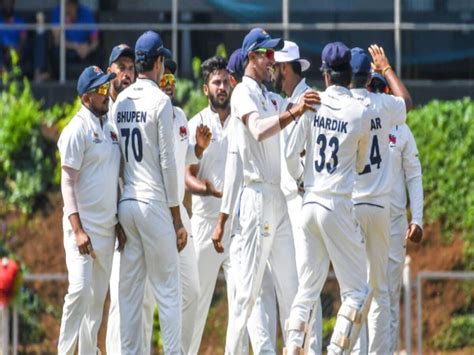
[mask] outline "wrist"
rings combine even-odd
[[[287,111],[290,115],[293,121],[296,121],[296,117],[288,107]]]
[[[393,70],[391,66],[389,64],[385,66],[381,71],[382,76],[384,76],[385,78],[386,73],[388,72],[386,71]]]

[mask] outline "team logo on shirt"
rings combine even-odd
[[[391,134],[389,134],[389,142],[391,146],[395,145],[396,143],[396,136]]]
[[[110,131],[110,134],[112,141],[113,144],[118,144],[118,139],[117,135],[114,131]]]
[[[100,143],[103,141],[99,138],[99,134],[97,132],[93,132],[93,142],[96,143]]]
[[[275,99],[271,99],[271,101],[277,111],[278,107],[277,103]]]
[[[179,129],[179,134],[181,138],[183,138],[187,137],[187,130],[186,126],[180,126]]]

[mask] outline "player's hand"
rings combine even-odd
[[[209,196],[213,196],[217,198],[221,198],[222,196],[222,192],[216,189],[216,188],[210,180],[206,179],[205,178],[204,182],[206,186],[206,190],[205,195]]]
[[[82,230],[78,231],[75,235],[76,239],[76,244],[81,255],[89,255],[93,253],[93,249],[89,236]]]
[[[300,99],[299,103],[295,106],[296,112],[296,116],[300,116],[309,110],[310,111],[316,111],[315,106],[320,104],[321,100],[320,96],[318,92],[311,90],[307,90],[304,94]]]
[[[175,230],[176,234],[177,242],[177,246],[178,252],[181,252],[185,247],[187,243],[187,235],[188,235],[186,230],[182,224],[183,223],[179,223],[174,225]]]
[[[369,52],[372,57],[372,62],[371,64],[373,71],[380,73],[386,68],[390,65],[388,59],[385,54],[383,48],[378,46],[377,44],[372,44],[368,49]]]
[[[418,225],[413,223],[409,225],[409,226],[406,233],[405,239],[417,243],[421,242],[423,235],[423,229]]]
[[[224,247],[222,243],[222,240],[224,232],[224,228],[219,224],[217,224],[212,234],[211,239],[213,243],[215,249],[217,253],[223,253],[224,251]]]
[[[116,226],[116,235],[118,243],[117,250],[117,251],[122,252],[125,246],[127,239],[126,235],[123,229],[120,224],[119,222]]]
[[[201,124],[197,127],[196,132],[196,145],[204,151],[209,145],[211,141],[212,136],[212,132],[210,131],[209,127],[202,124]]]

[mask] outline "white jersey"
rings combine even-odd
[[[362,169],[368,145],[370,122],[367,118],[367,108],[360,102],[354,99],[347,88],[333,85],[327,88],[325,92],[320,93],[321,99],[321,105],[316,112],[307,112],[300,119],[289,137],[285,151],[285,157],[290,158],[306,149],[304,175],[305,195],[302,203],[312,201],[315,195],[332,194],[351,196],[356,170]],[[296,178],[298,173],[290,169],[290,173]]]
[[[180,107],[173,106],[173,125],[175,148],[175,154],[178,182],[178,194],[179,202],[182,203],[185,195],[185,178],[184,174],[186,165],[191,164],[197,164],[199,161],[195,154],[195,144],[190,144],[190,139],[188,123],[185,113]]]
[[[266,182],[271,184],[280,185],[281,177],[280,138],[279,133],[260,142],[255,139],[245,125],[237,125],[237,130],[236,135],[242,156],[244,181],[245,185],[251,182]],[[245,75],[240,83],[236,86],[232,94],[231,101],[231,110],[232,116],[240,120],[246,115],[253,112],[258,112],[261,120],[279,114],[278,102],[268,91],[263,85],[259,85],[255,80]]]
[[[281,143],[281,152],[282,150],[281,159],[282,159],[281,166],[281,188],[287,200],[290,200],[294,198],[298,195],[298,190],[296,181],[289,172],[286,161],[284,151],[286,143],[291,132],[296,125],[296,120],[287,126],[282,131],[280,135]],[[291,97],[287,99],[286,104],[289,103],[297,104],[305,92],[311,88],[306,84],[304,77],[294,89]],[[299,162],[303,168],[302,160],[298,158],[298,164]],[[283,110],[286,108],[282,104]]]
[[[415,140],[407,124],[394,126],[390,132],[390,149],[393,179],[393,183],[391,193],[391,205],[390,210],[392,219],[406,214],[407,198],[406,190],[408,189],[410,201],[410,206],[412,218],[411,222],[423,227],[423,200],[422,171]]]
[[[86,232],[102,236],[114,236],[114,228],[116,224],[118,179],[120,160],[120,152],[117,132],[108,120],[104,120],[102,128],[99,118],[82,105],[80,110],[63,130],[59,139],[58,144],[61,160],[61,165],[69,167],[79,171],[79,175],[75,190],[79,215],[83,226]],[[69,232],[72,228],[66,215],[63,219],[63,230]]]
[[[213,183],[217,190],[222,191],[224,182],[225,168],[227,153],[227,145],[228,147],[227,137],[229,122],[229,117],[225,118],[224,127],[221,123],[218,113],[214,111],[208,106],[196,115],[189,121],[190,139],[191,144],[195,144],[195,136],[197,128],[200,124],[208,126],[212,134],[211,143],[204,152],[199,164],[198,178],[201,180],[207,179]],[[221,200],[213,196],[206,196],[192,195],[192,212],[202,217],[209,217],[216,218],[219,212]]]
[[[124,189],[121,200],[133,199],[147,202],[152,200],[164,202],[170,207],[178,206],[179,202],[178,194],[173,127],[173,113],[170,98],[160,90],[157,84],[153,80],[139,78],[136,82],[120,93],[113,108],[113,118],[120,134],[120,144],[124,161]]]
[[[403,124],[406,120],[406,107],[403,98],[390,95],[370,93],[364,88],[362,89],[352,89],[351,92],[354,97],[369,106],[370,133],[369,148],[365,163],[364,170],[357,174],[353,194],[354,201],[361,202],[366,198],[371,198],[381,196],[389,196],[392,184],[391,177],[391,170],[388,136],[391,128],[395,125]]]

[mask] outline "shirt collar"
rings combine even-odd
[[[352,96],[351,92],[348,88],[341,86],[336,85],[332,85],[327,88],[326,88],[325,92],[327,93],[339,95],[343,95]]]
[[[152,86],[158,88],[159,88],[158,84],[153,80],[148,78],[137,78],[136,81],[136,83],[140,83],[142,85],[147,85]]]
[[[350,90],[354,97],[355,96],[361,97],[365,97],[369,96],[369,91],[365,88],[355,88]]]
[[[89,110],[85,105],[81,104],[81,108],[79,112],[78,113],[80,116],[86,119],[90,119],[96,123],[100,124],[100,122],[99,117],[98,117]]]
[[[304,79],[303,77],[294,89],[292,94],[289,100],[292,102],[301,96],[306,90],[310,88],[306,83],[305,78]]]
[[[242,79],[242,83],[243,83],[251,89],[255,90],[259,90],[265,95],[267,94],[267,90],[265,86],[263,84],[259,84],[256,80],[246,75],[244,75]]]

